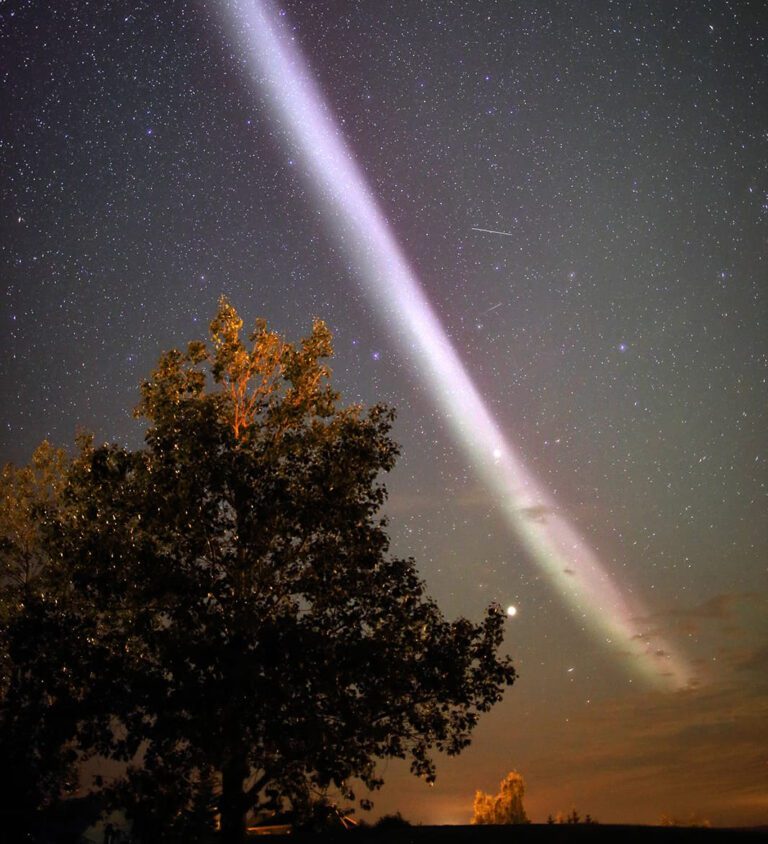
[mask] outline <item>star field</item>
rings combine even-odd
[[[415,557],[432,593],[447,613],[475,616],[492,600],[518,608],[506,640],[522,676],[464,756],[438,767],[438,784],[430,793],[391,766],[376,808],[424,821],[464,822],[476,787],[490,790],[513,767],[525,775],[532,819],[575,805],[602,820],[656,822],[662,813],[703,814],[720,823],[765,823],[767,615],[766,427],[766,225],[768,221],[768,27],[762,4],[747,2],[618,2],[285,1],[274,8],[301,51],[435,310],[501,427],[624,589],[645,608],[644,628],[669,635],[696,667],[698,686],[675,694],[650,692],[620,642],[595,642],[529,560],[390,329],[365,296],[357,267],[338,242],[291,137],[247,79],[244,56],[227,31],[217,2],[118,2],[51,4],[11,1],[1,5],[0,258],[3,273],[0,448],[1,459],[25,462],[41,438],[68,445],[79,426],[94,430],[98,439],[138,446],[142,432],[131,416],[140,384],[162,350],[203,335],[220,294],[228,295],[248,322],[258,316],[297,340],[320,315],[335,332],[334,382],[349,401],[388,401],[397,407],[402,458],[388,482],[390,527],[395,551]],[[684,790],[680,771],[697,770]]]

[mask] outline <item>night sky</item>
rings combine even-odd
[[[163,350],[203,336],[222,292],[249,323],[259,315],[295,341],[309,331],[313,315],[326,319],[335,336],[334,382],[347,400],[394,404],[402,457],[388,481],[392,550],[412,557],[445,613],[477,618],[491,600],[518,607],[505,640],[521,678],[479,728],[466,754],[440,764],[434,789],[389,762],[376,812],[400,811],[414,822],[467,822],[475,788],[494,791],[505,772],[517,768],[527,780],[527,811],[535,822],[573,806],[604,821],[656,823],[663,814],[727,824],[768,823],[768,532],[766,512],[766,227],[768,211],[768,20],[761,2],[451,0],[286,1],[272,9],[279,34],[300,52],[405,257],[501,431],[636,611],[626,622],[640,632],[635,643],[601,639],[591,621],[606,608],[599,599],[568,603],[522,543],[471,450],[456,437],[417,355],[405,348],[396,298],[383,281],[378,301],[361,278],[360,263],[319,191],[295,137],[247,62],[220,0],[192,2],[5,2],[0,5],[0,191],[2,323],[0,460],[24,463],[42,438],[69,446],[79,428],[134,448],[141,444],[142,428],[131,416],[140,385]],[[661,635],[691,672],[686,686],[660,687],[650,682],[636,644]],[[467,411],[458,389],[452,414]]]

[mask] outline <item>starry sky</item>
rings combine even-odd
[[[388,481],[392,549],[415,558],[430,590],[448,615],[478,616],[491,600],[518,607],[505,639],[521,678],[479,728],[470,750],[441,764],[432,790],[390,762],[375,808],[425,822],[466,822],[476,787],[493,792],[506,772],[517,768],[528,782],[526,804],[533,821],[573,806],[604,821],[656,823],[663,814],[727,824],[768,823],[768,528],[766,522],[766,224],[768,220],[768,19],[761,3],[696,0],[572,0],[288,0],[273,7],[282,34],[301,54],[435,312],[501,429],[640,613],[632,623],[647,636],[663,635],[692,668],[694,682],[682,689],[649,686],[634,650],[593,636],[587,616],[599,606],[567,606],[521,543],[466,449],[455,439],[422,371],[398,341],[396,307],[385,314],[366,294],[354,256],[342,243],[291,135],[252,76],[218,0],[47,3],[8,0],[0,5],[0,265],[3,270],[0,459],[23,463],[43,437],[67,445],[83,426],[102,440],[138,447],[143,433],[131,414],[139,385],[163,350],[203,336],[220,294],[226,294],[249,322],[259,315],[294,340],[308,332],[313,315],[326,319],[335,336],[334,381],[347,400],[394,404],[402,458]]]

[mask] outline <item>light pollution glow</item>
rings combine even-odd
[[[269,98],[270,106],[302,163],[349,259],[356,264],[368,294],[416,369],[423,376],[452,431],[528,551],[578,619],[603,643],[636,659],[626,661],[651,683],[672,688],[685,686],[693,678],[689,666],[657,637],[648,639],[635,621],[644,612],[621,592],[589,546],[560,511],[554,500],[530,473],[491,415],[435,314],[374,197],[292,36],[271,6],[261,0],[219,0],[242,52],[250,78]]]

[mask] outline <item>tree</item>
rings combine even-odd
[[[560,824],[577,825],[582,823],[586,824],[597,825],[599,822],[588,813],[585,816],[583,822],[577,809],[574,806],[569,813],[558,811],[554,819],[550,814],[548,822]]]
[[[523,776],[513,770],[501,781],[499,793],[493,796],[477,790],[475,797],[472,824],[485,825],[524,824],[529,823],[523,804],[525,789]]]
[[[221,780],[218,804],[224,842],[242,841],[248,812],[289,807],[298,812],[331,786],[353,800],[348,780],[358,776],[368,788],[378,788],[377,758],[408,758],[414,775],[434,779],[433,749],[456,755],[466,746],[480,714],[490,708],[516,676],[508,657],[499,656],[505,616],[492,606],[480,624],[445,620],[417,574],[414,561],[389,556],[385,520],[378,515],[387,493],[378,476],[393,467],[398,451],[389,434],[394,415],[387,407],[341,407],[324,360],[332,354],[331,334],[320,320],[297,348],[259,322],[245,342],[239,315],[223,298],[210,328],[212,341],[165,353],[143,389],[138,415],[149,422],[142,450],[84,444],[68,475],[61,517],[52,531],[54,555],[67,572],[101,659],[91,678],[103,708],[80,729],[80,744],[114,758],[129,760],[140,748],[142,777],[174,775],[178,815],[213,770]]]
[[[56,507],[65,482],[68,463],[65,453],[45,442],[37,448],[29,465],[20,468],[8,463],[0,473],[0,748],[0,816],[3,828],[13,836],[29,832],[37,812],[54,804],[63,793],[74,790],[77,782],[75,763],[77,756],[72,741],[78,714],[68,660],[52,659],[54,652],[62,653],[74,627],[65,608],[55,566],[46,549],[43,526]]]
[[[21,605],[41,584],[49,559],[41,533],[45,513],[57,504],[59,494],[65,482],[68,460],[64,451],[53,447],[45,440],[35,451],[29,465],[21,468],[7,463],[0,473],[0,623],[17,614]]]

